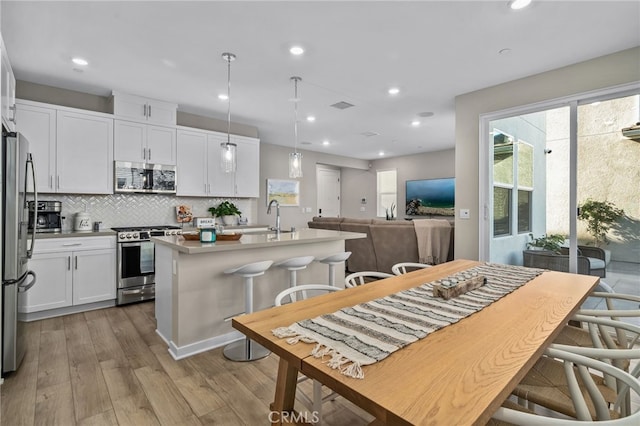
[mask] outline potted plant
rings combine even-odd
[[[229,201],[223,201],[218,206],[209,208],[209,210],[213,216],[221,218],[224,225],[235,225],[236,223],[237,216],[241,215],[241,211],[239,210],[235,204]]]
[[[594,238],[596,247],[600,247],[609,242],[606,236],[612,225],[620,219],[624,214],[623,210],[615,207],[614,203],[607,201],[596,201],[589,198],[584,203],[579,206],[579,212],[578,219],[586,222],[587,226],[587,230]]]
[[[560,249],[566,238],[563,234],[555,234],[543,235],[535,239],[531,233],[529,234],[531,241],[527,243],[528,248],[543,250],[548,250],[560,254]]]

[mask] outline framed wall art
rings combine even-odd
[[[280,206],[300,206],[300,182],[296,180],[270,179],[267,179],[267,195],[266,199],[267,205],[273,200],[277,200]]]

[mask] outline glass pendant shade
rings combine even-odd
[[[297,152],[298,134],[298,87],[298,83],[302,78],[295,76],[289,79],[294,82],[294,148],[294,152],[289,154],[289,178],[300,178],[303,176],[302,169],[302,153]]]
[[[221,143],[221,168],[223,172],[228,173],[232,173],[236,171],[237,149],[237,145],[233,143]]]
[[[303,177],[302,168],[302,154],[298,152],[293,152],[289,154],[289,178],[299,178]]]

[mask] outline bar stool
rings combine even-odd
[[[225,270],[224,273],[237,275],[243,277],[245,289],[245,314],[253,313],[253,277],[264,275],[265,271],[270,268],[274,261],[265,261],[247,264],[238,267]],[[257,343],[246,337],[243,339],[229,344],[224,347],[223,352],[225,358],[234,361],[251,361],[261,359],[269,355],[270,351]]]
[[[305,256],[301,257],[296,257],[288,259],[275,263],[274,266],[279,267],[286,269],[290,272],[290,276],[289,287],[295,287],[297,283],[297,271],[300,270],[305,269],[309,264],[315,260],[314,256]]]
[[[335,266],[346,261],[350,256],[353,252],[342,252],[333,254],[317,260],[321,263],[328,264],[329,268],[329,285],[335,286]]]

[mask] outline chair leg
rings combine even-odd
[[[313,382],[313,406],[312,410],[317,420],[316,424],[321,426],[322,422],[322,384],[314,379]]]

